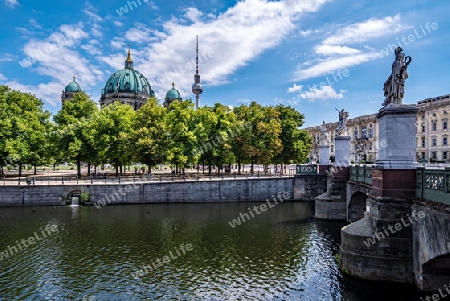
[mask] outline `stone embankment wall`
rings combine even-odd
[[[157,203],[178,202],[228,202],[251,201],[263,201],[277,197],[278,193],[288,192],[290,196],[289,200],[294,200],[294,178],[277,178],[263,179],[258,179],[215,180],[207,181],[165,182],[148,183],[118,184],[50,185],[4,186],[0,186],[0,206],[25,206],[48,205],[62,205],[70,193],[74,191],[89,191],[91,198],[91,204],[104,201],[108,204]]]

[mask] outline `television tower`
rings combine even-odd
[[[198,69],[198,36],[197,34],[196,47],[196,73],[194,76],[194,83],[192,86],[192,91],[196,96],[196,109],[200,108],[199,107],[199,102],[200,94],[202,94],[203,90],[202,86],[200,82],[200,77]]]

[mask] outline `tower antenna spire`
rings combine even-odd
[[[196,72],[194,76],[194,81],[195,81],[192,87],[192,91],[196,96],[196,109],[200,108],[199,107],[199,102],[200,94],[204,91],[200,82],[200,78],[198,65],[198,34],[196,37]]]
[[[196,74],[199,74],[198,67],[198,34],[196,37]]]

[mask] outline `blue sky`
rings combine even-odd
[[[184,98],[194,98],[190,90],[194,80],[195,37],[199,34],[200,74],[204,90],[200,100],[200,105],[211,105],[217,102],[234,106],[254,100],[265,105],[283,104],[292,106],[305,115],[305,126],[319,125],[323,119],[327,122],[337,121],[338,115],[335,108],[348,110],[351,117],[378,112],[383,101],[383,85],[390,73],[395,47],[400,44],[406,55],[413,57],[408,69],[409,77],[406,81],[404,103],[413,103],[426,98],[448,94],[450,61],[448,57],[450,34],[450,1],[314,0],[298,0],[274,1],[252,0],[238,2],[215,0],[183,1],[118,0],[70,1],[0,0],[0,19],[3,27],[0,33],[0,83],[15,89],[35,94],[45,102],[45,108],[55,114],[61,107],[60,93],[76,74],[79,85],[97,102],[104,84],[113,71],[123,68],[129,43],[135,68],[146,76],[161,103],[173,80]]]

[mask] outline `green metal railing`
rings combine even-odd
[[[373,167],[369,165],[353,165],[355,166],[350,166],[350,181],[360,182],[365,184],[372,185],[372,171]]]
[[[318,165],[316,164],[297,164],[296,167],[296,175],[314,175],[318,174]]]
[[[426,169],[423,167],[418,167],[416,175],[417,176],[416,187],[416,197],[432,201],[437,202],[443,203],[450,206],[450,167],[446,167],[445,169]]]

